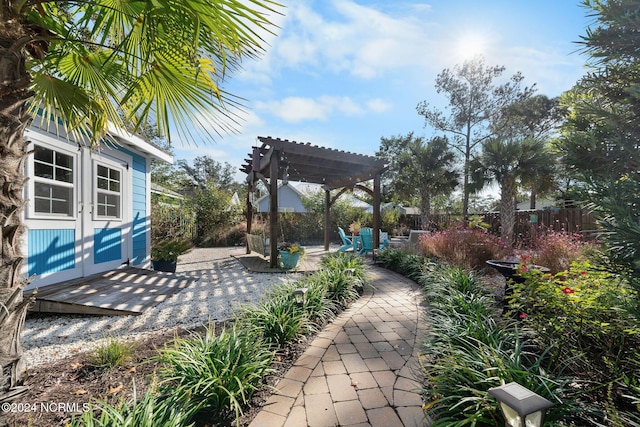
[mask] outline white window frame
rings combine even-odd
[[[122,165],[109,162],[102,159],[94,159],[92,167],[93,179],[93,192],[92,196],[93,210],[92,209],[93,220],[98,221],[122,221],[123,215],[123,203],[124,199],[123,182],[125,171],[125,169]],[[102,189],[98,188],[98,166],[106,167],[109,170],[114,170],[119,172],[119,191],[114,191],[107,189]],[[99,193],[117,196],[119,201],[117,216],[100,215],[98,199]]]
[[[28,201],[25,211],[27,219],[45,219],[68,220],[76,220],[78,216],[78,201],[80,157],[77,150],[73,150],[69,144],[62,143],[42,134],[29,133],[24,136],[29,140],[28,150],[30,153],[26,168],[26,175],[30,178],[26,189],[26,193],[25,197]],[[72,181],[71,183],[35,176],[35,158],[34,151],[36,145],[71,157],[73,163],[72,170]],[[35,207],[35,187],[36,183],[42,183],[54,185],[62,187],[67,187],[71,189],[70,214],[36,212]]]

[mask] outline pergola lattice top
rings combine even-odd
[[[289,180],[322,184],[329,189],[344,187],[351,187],[359,183],[372,179],[386,168],[388,161],[376,157],[358,154],[345,151],[321,147],[307,143],[301,143],[269,137],[257,137],[262,145],[256,148],[240,169],[249,175],[249,181],[253,178],[252,173],[260,173],[263,177],[271,179],[271,170],[270,165],[274,151],[279,153],[279,174],[287,174]],[[279,175],[276,179],[283,177]]]

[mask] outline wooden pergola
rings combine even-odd
[[[387,161],[379,158],[292,141],[269,137],[257,137],[262,146],[255,146],[240,170],[247,174],[248,191],[247,196],[247,233],[251,233],[252,211],[250,196],[258,180],[263,182],[270,194],[270,267],[277,267],[278,193],[278,179],[322,184],[325,192],[324,246],[325,250],[329,249],[330,208],[337,198],[345,192],[357,188],[373,195],[373,230],[380,230],[381,175],[387,168]],[[379,233],[373,232],[373,248],[379,248]],[[373,190],[361,184],[373,179]],[[331,197],[331,190],[339,189],[338,193]],[[250,252],[248,244],[246,253]]]

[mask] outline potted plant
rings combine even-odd
[[[361,228],[361,226],[360,222],[356,221],[355,221],[351,223],[348,228],[351,235],[358,236],[360,232]]]
[[[151,250],[151,254],[153,269],[157,271],[175,272],[176,270],[178,256],[185,253],[191,249],[191,244],[185,240],[174,239],[172,240],[164,241],[154,245]]]
[[[297,243],[282,242],[278,245],[279,257],[281,262],[282,268],[287,269],[292,269],[296,267],[301,259],[305,253],[305,249]]]

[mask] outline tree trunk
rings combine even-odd
[[[535,210],[536,208],[536,185],[534,184],[531,185],[530,202],[530,208],[531,210]]]
[[[0,403],[10,400],[27,390],[18,386],[24,370],[20,338],[27,308],[32,299],[23,299],[23,291],[27,281],[20,275],[23,258],[21,252],[21,242],[24,229],[22,214],[24,203],[23,191],[26,180],[24,174],[25,162],[27,157],[26,146],[23,136],[30,119],[25,110],[25,102],[31,97],[28,88],[30,79],[25,67],[25,59],[20,49],[13,49],[22,32],[17,20],[7,20],[7,10],[3,7],[3,17],[5,21],[0,31],[0,223],[1,252],[0,257],[0,365],[2,369],[2,379],[0,383]]]
[[[429,230],[430,228],[431,217],[430,210],[431,210],[430,195],[428,192],[421,192],[421,221],[423,230]]]
[[[513,246],[513,241],[516,218],[515,206],[515,183],[510,177],[502,181],[500,186],[501,190],[500,218],[501,222],[501,237],[508,246]]]

